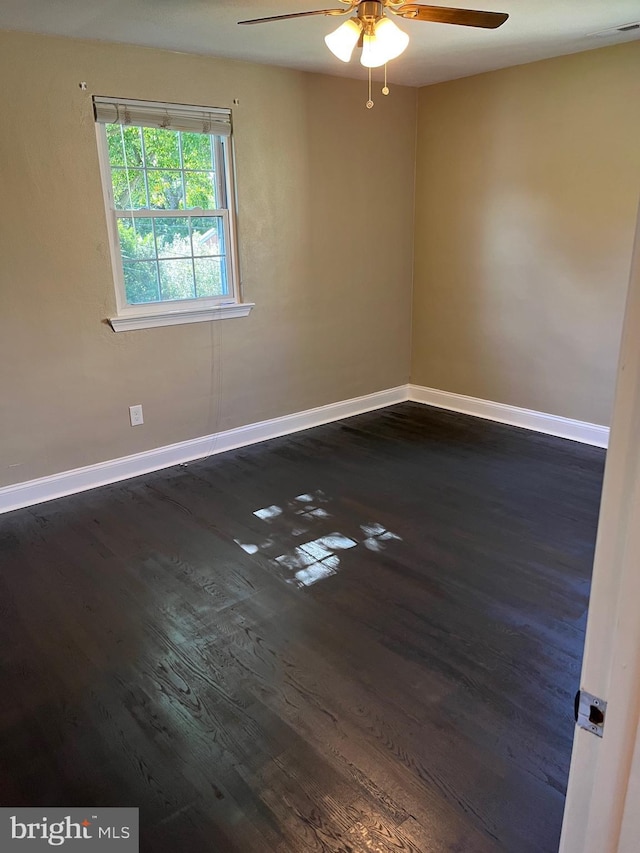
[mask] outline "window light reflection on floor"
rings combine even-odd
[[[323,534],[314,539],[299,543],[291,550],[279,554],[278,538],[299,538],[309,532],[309,525],[313,526],[333,517],[325,505],[330,504],[330,498],[319,489],[311,493],[304,493],[286,502],[286,506],[272,505],[254,511],[253,515],[270,527],[272,535],[257,543],[245,543],[238,539],[234,540],[246,553],[252,555],[260,553],[268,558],[270,562],[289,583],[293,583],[300,587],[310,586],[337,573],[341,563],[337,553],[362,546],[373,552],[382,552],[387,542],[394,540],[402,541],[400,536],[388,530],[381,523],[369,522],[359,525],[359,536],[351,537],[337,531]]]

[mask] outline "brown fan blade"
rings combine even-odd
[[[397,15],[410,19],[491,29],[499,28],[510,16],[506,13],[482,11],[414,4],[405,4],[393,10]]]
[[[240,21],[237,23],[242,25],[262,23],[266,22],[310,16],[319,15],[343,15],[348,13],[352,9],[326,9],[324,10],[319,10],[295,13],[280,15],[248,20]]]

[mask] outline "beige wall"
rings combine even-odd
[[[420,90],[417,168],[412,382],[423,385],[602,424],[609,423],[625,293],[627,289],[640,182],[640,43],[587,52],[437,85]]]
[[[0,485],[18,482],[402,384],[408,381],[416,91],[398,86],[371,111],[365,109],[366,83],[242,63],[127,46],[0,32],[0,186]],[[227,106],[240,99],[234,110],[241,266],[245,298],[258,304],[248,318],[114,334],[105,321],[115,310],[90,94]],[[133,429],[128,425],[128,405],[143,403],[146,424]],[[79,90],[79,81],[87,81],[88,93]]]
[[[0,187],[0,485],[11,484],[398,385],[411,378],[415,383],[599,423],[608,423],[640,178],[640,47],[638,43],[579,54],[433,86],[419,91],[417,165],[415,157],[416,91],[400,87],[366,111],[363,83],[263,66],[127,46],[0,32]],[[115,309],[90,94],[230,106],[234,98],[241,268],[245,298],[258,304],[248,318],[114,334],[105,321]],[[143,403],[145,426],[129,427],[128,405]],[[414,171],[416,167],[415,253],[413,257]],[[414,260],[413,347],[410,315]]]

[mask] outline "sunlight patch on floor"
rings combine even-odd
[[[331,513],[319,504],[330,504],[331,500],[321,489],[313,492],[300,494],[282,506],[274,504],[254,511],[254,516],[272,527],[272,535],[261,542],[244,542],[238,539],[233,540],[249,555],[261,554],[268,558],[269,562],[280,569],[288,582],[302,587],[310,586],[337,573],[341,563],[338,553],[362,546],[371,552],[383,552],[385,544],[393,540],[402,541],[401,537],[385,528],[381,523],[367,522],[359,525],[359,535],[352,537],[338,531],[323,534],[309,541],[300,542],[291,550],[278,554],[278,533],[282,539],[300,538],[309,532],[309,526],[299,526],[298,519],[304,518],[306,525],[314,525],[331,518]]]

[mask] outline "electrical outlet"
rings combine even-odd
[[[142,405],[140,404],[138,405],[130,406],[129,409],[131,426],[140,425],[144,423]]]

